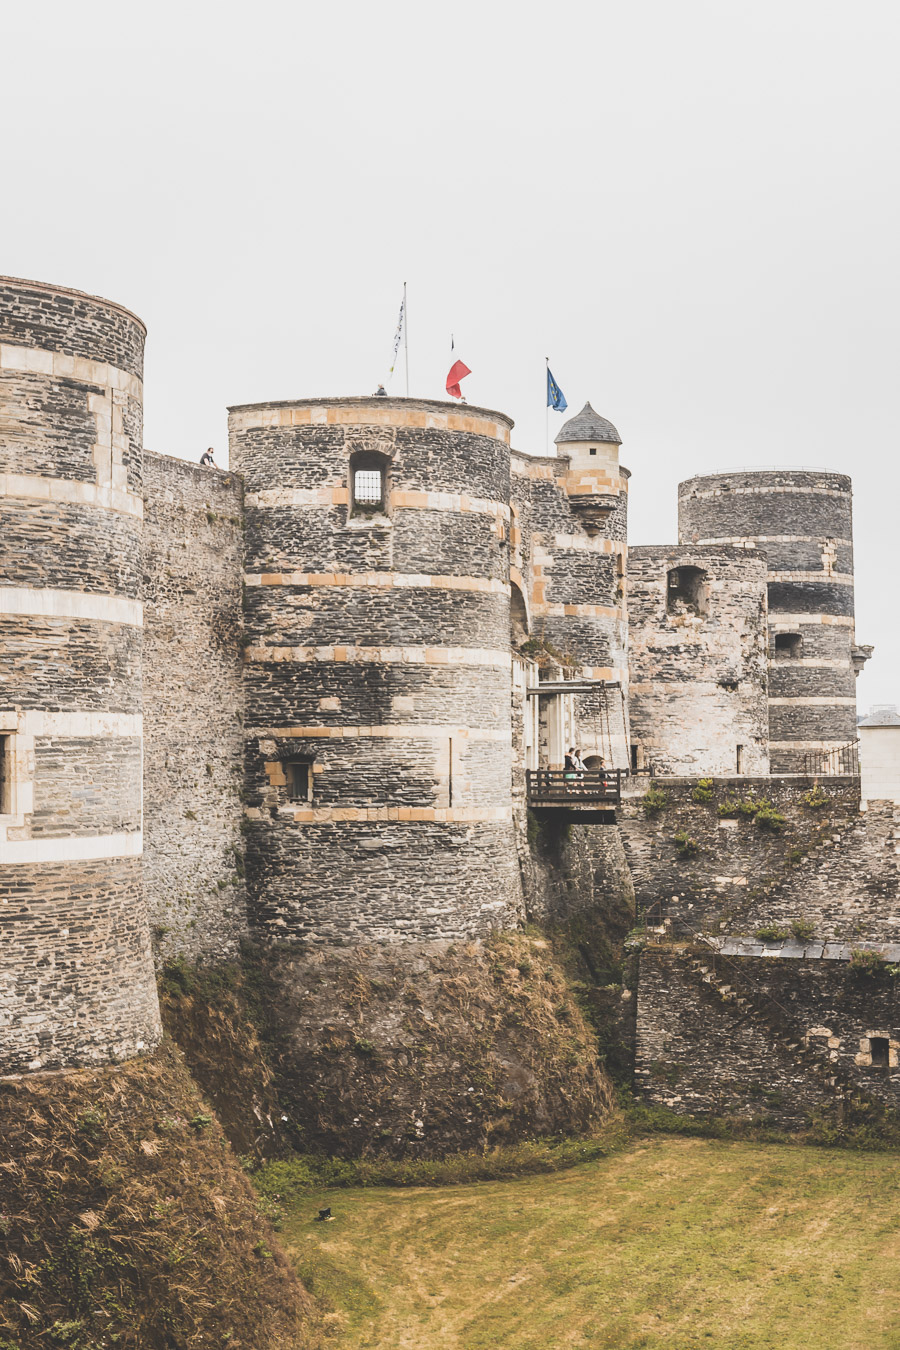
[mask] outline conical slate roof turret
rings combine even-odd
[[[595,412],[588,401],[581,412],[566,422],[555,438],[555,444],[583,441],[606,442],[621,445],[621,437],[612,423]]]

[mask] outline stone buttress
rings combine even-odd
[[[0,279],[0,654],[0,931],[0,1073],[119,1061],[156,1044],[160,1031],[141,876],[141,699],[142,607],[140,602],[143,324],[117,305],[62,288]]]

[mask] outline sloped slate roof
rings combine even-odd
[[[621,445],[621,437],[612,423],[595,412],[588,401],[581,412],[567,421],[555,438],[555,444],[570,442],[587,441],[607,442]]]
[[[871,727],[882,726],[900,726],[900,716],[895,705],[881,705],[872,709],[868,715],[859,720],[858,725]]]

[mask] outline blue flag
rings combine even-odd
[[[562,391],[555,380],[548,366],[547,369],[547,406],[561,412],[565,410],[568,406],[567,401]]]

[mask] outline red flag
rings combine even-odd
[[[462,361],[457,360],[452,366],[447,376],[446,383],[446,390],[449,395],[455,398],[460,399],[462,395],[459,381],[472,372]]]

